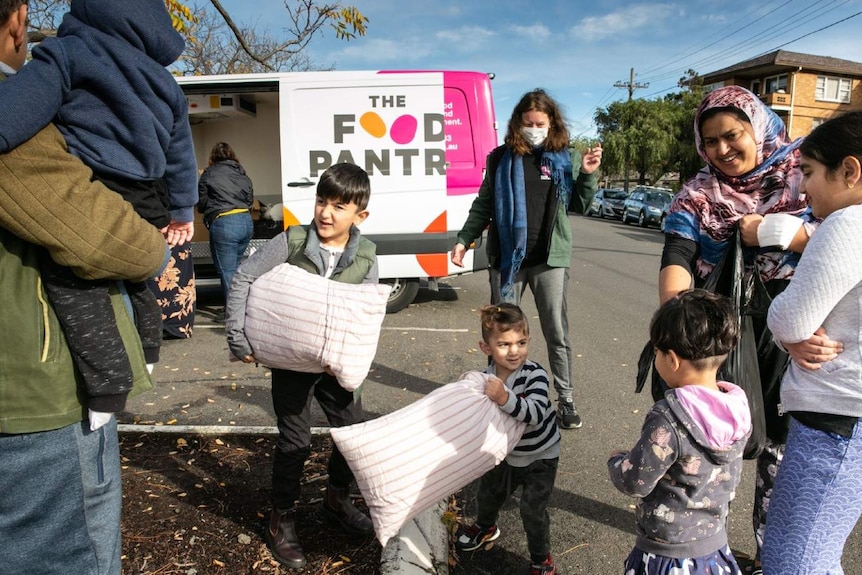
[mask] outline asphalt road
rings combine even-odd
[[[571,216],[575,236],[568,297],[571,339],[575,356],[575,400],[585,424],[580,429],[563,431],[562,455],[555,490],[551,502],[552,549],[560,574],[618,574],[634,542],[632,500],[616,491],[607,478],[606,459],[613,449],[631,447],[637,437],[651,397],[633,393],[637,358],[647,338],[647,326],[657,301],[657,276],[662,243],[661,232],[604,220]],[[363,403],[369,417],[388,413],[406,405],[467,370],[484,367],[486,360],[478,349],[478,308],[487,301],[487,274],[477,273],[443,280],[437,293],[422,289],[415,305],[385,318],[375,363],[364,386]],[[172,425],[274,426],[270,403],[268,369],[229,361],[222,328],[211,320],[216,308],[202,300],[192,340],[165,341],[160,365],[156,365],[157,389],[132,399],[121,421]],[[528,553],[515,499],[503,509],[500,521],[502,536],[491,550],[464,555],[459,573],[496,575],[527,572]],[[752,554],[751,503],[753,492],[753,465],[747,461],[742,482],[731,512],[730,536],[732,549]],[[845,547],[844,570],[848,575],[862,574],[862,528],[857,528]],[[530,294],[523,301],[534,333],[531,358],[547,366],[547,356]],[[465,513],[469,520],[475,512],[471,487],[465,490]],[[326,422],[318,410],[315,423],[323,426]]]

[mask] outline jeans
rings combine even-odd
[[[210,247],[214,265],[219,275],[223,293],[226,298],[233,277],[253,235],[253,223],[250,213],[243,212],[217,217],[209,226],[210,240]]]
[[[571,399],[573,394],[572,375],[573,367],[571,346],[569,340],[569,333],[566,292],[569,275],[569,268],[553,268],[544,264],[521,269],[515,275],[513,287],[516,301],[511,303],[519,305],[527,284],[533,293],[539,317],[540,326],[546,343],[550,370],[553,377],[553,385],[560,400]],[[491,287],[491,304],[499,303],[500,285],[500,271],[492,268],[488,270]]]
[[[119,450],[116,421],[112,418],[106,425],[94,432],[90,432],[87,420],[52,431],[15,435],[0,435],[0,459],[3,463],[3,471],[0,475],[0,572],[4,575],[121,575],[120,517],[122,500]]]
[[[310,454],[311,430],[310,412],[312,398],[317,400],[332,427],[341,427],[359,423],[363,420],[361,401],[358,395],[341,387],[335,377],[324,373],[306,373],[272,368],[272,386],[271,393],[279,434],[273,462],[272,487],[272,505],[281,510],[293,508],[300,497],[300,484],[305,462]],[[354,478],[353,474],[339,449],[333,444],[328,466],[329,483],[335,488],[342,489],[349,487]]]

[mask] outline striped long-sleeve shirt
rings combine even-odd
[[[499,408],[509,415],[528,424],[517,446],[506,458],[507,463],[515,467],[525,467],[534,461],[541,459],[551,459],[559,457],[560,449],[560,435],[556,421],[556,414],[549,396],[549,379],[546,371],[537,363],[527,360],[521,368],[511,374],[504,383],[508,393],[508,401]],[[496,375],[496,367],[493,363],[484,371],[492,375]]]

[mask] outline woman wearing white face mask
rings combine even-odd
[[[524,95],[514,109],[509,121],[504,144],[490,153],[487,160],[486,175],[452,252],[451,261],[461,267],[467,249],[490,223],[487,249],[490,266],[491,302],[507,301],[518,305],[525,288],[528,284],[535,298],[541,327],[548,349],[549,365],[559,402],[558,417],[560,426],[565,429],[581,427],[581,420],[572,398],[572,353],[568,335],[566,292],[571,255],[572,237],[567,210],[584,213],[597,189],[594,173],[601,163],[602,145],[592,148],[582,157],[577,151],[569,150],[569,137],[559,105],[540,88]]]

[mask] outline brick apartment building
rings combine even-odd
[[[784,120],[790,137],[794,139],[808,134],[813,128],[834,115],[853,110],[862,110],[862,63],[836,58],[778,50],[725,68],[702,76],[705,88],[709,90],[728,85],[743,86],[756,94]]]

